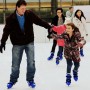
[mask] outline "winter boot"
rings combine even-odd
[[[15,84],[13,82],[9,82],[7,85],[8,90],[9,89],[13,87],[12,86]]]
[[[66,76],[66,84],[69,86],[71,83],[71,75],[68,73]]]
[[[83,58],[84,54],[83,53],[83,49],[80,49],[80,54]]]
[[[28,85],[33,88],[35,88],[36,85],[34,81],[28,81]]]
[[[78,79],[78,72],[75,70],[73,70],[73,77],[76,82]]]
[[[51,54],[48,58],[48,60],[52,60],[54,56],[54,53],[52,51]]]

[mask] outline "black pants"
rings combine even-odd
[[[80,47],[80,50],[84,48],[82,47]]]
[[[68,59],[66,60],[67,64],[67,73],[71,73],[71,69],[73,64],[74,63],[74,68],[73,70],[78,71],[79,65],[80,67],[80,62],[74,62],[71,60],[72,59]]]
[[[52,52],[53,52],[54,54],[55,50],[57,44],[57,40],[53,40],[53,45],[51,51]],[[59,49],[57,55],[57,56],[61,55],[59,54],[63,52],[63,47],[61,46],[59,46]]]

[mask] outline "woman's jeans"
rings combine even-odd
[[[18,45],[14,45],[12,49],[12,71],[10,77],[10,82],[16,83],[18,78],[19,78],[20,68],[21,61],[22,59],[23,51],[25,50],[26,55],[27,59],[27,69],[26,80],[29,81],[33,80],[34,79],[35,69],[36,71],[35,67],[34,54],[34,42],[31,43],[26,45],[22,45],[20,46]]]

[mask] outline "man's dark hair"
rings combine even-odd
[[[25,5],[26,7],[27,4],[25,0],[18,0],[16,4],[16,7],[20,7],[21,5]]]

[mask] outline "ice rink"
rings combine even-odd
[[[37,88],[33,89],[29,87],[28,86],[27,82],[26,81],[26,57],[25,53],[23,53],[23,57],[20,69],[20,75],[18,81],[10,90],[90,90],[90,60],[89,56],[90,58],[90,51],[89,53],[90,47],[90,42],[88,41],[86,45],[84,47],[84,52],[85,56],[83,57],[81,57],[81,62],[79,70],[79,80],[76,82],[75,82],[72,77],[72,82],[70,86],[68,87],[65,82],[66,78],[66,64],[65,57],[62,61],[61,60],[59,65],[56,65],[55,61],[58,48],[57,46],[56,50],[55,55],[53,60],[49,61],[47,59],[50,54],[51,46],[52,46],[52,42],[50,43],[45,39],[48,42],[44,42],[40,43],[35,42],[35,56],[36,70],[35,79],[36,87]],[[12,57],[10,56],[12,56],[11,52],[12,48],[12,46],[9,42],[8,44],[7,42],[6,49],[2,55],[0,52],[0,90],[7,90],[7,88],[6,86],[9,81],[11,70]],[[88,39],[89,41],[90,39],[90,38]],[[88,29],[89,31],[89,26]]]
[[[36,88],[34,90],[90,90],[90,60],[89,61],[90,54],[89,49],[90,51],[90,43],[87,43],[84,48],[84,52],[85,56],[83,57],[81,57],[81,63],[79,71],[79,80],[76,82],[75,82],[72,77],[72,82],[70,86],[69,87],[65,84],[66,74],[66,63],[65,59],[62,60],[59,65],[56,65],[55,61],[56,55],[56,53],[55,52],[55,56],[53,60],[49,61],[47,59],[48,55],[49,57],[51,46],[53,44],[49,43],[36,43],[35,46],[35,57],[36,69],[35,80],[36,84]],[[7,90],[6,85],[8,83],[11,71],[11,52],[12,46],[11,44],[7,44],[6,49],[6,51],[2,54],[0,54],[0,90]],[[14,87],[10,89],[12,90],[33,90],[33,89],[29,87],[28,86],[27,82],[26,81],[26,56],[24,52],[22,61],[21,66],[20,76],[17,83],[13,86]],[[57,52],[58,47],[57,49],[56,47],[56,52]]]

